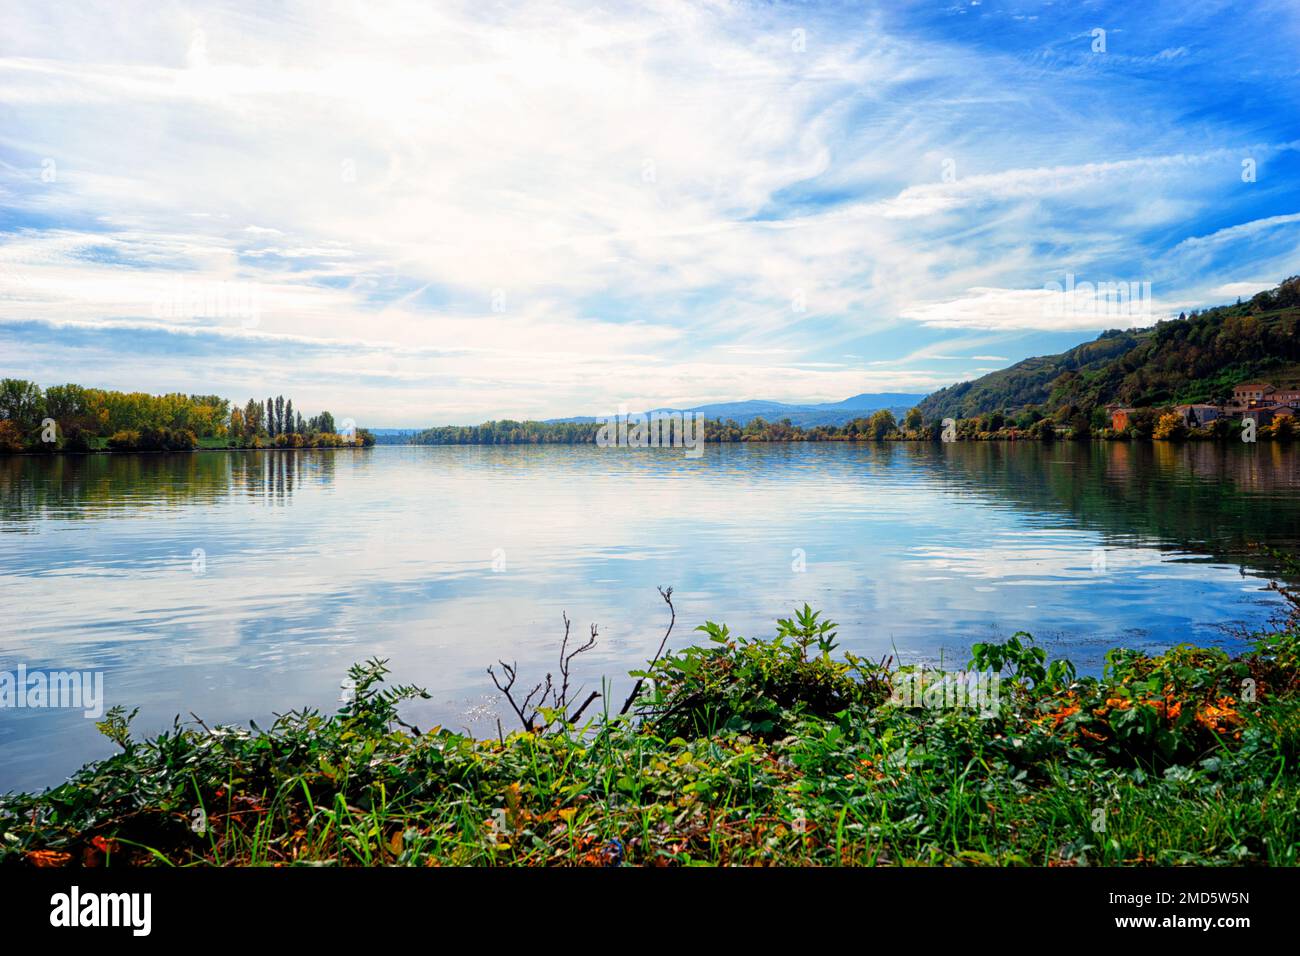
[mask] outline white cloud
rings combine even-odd
[[[1080,283],[1077,289],[1037,289],[972,288],[965,296],[945,301],[918,305],[905,312],[906,316],[927,326],[952,329],[1035,330],[1059,331],[1141,327],[1153,324],[1162,314],[1141,283],[1123,283],[1120,289],[1101,289],[1092,283]],[[995,361],[998,356],[983,357]]]
[[[174,388],[221,368],[231,386],[335,394],[396,424],[517,413],[560,415],[626,398],[630,381],[651,406],[759,395],[796,401],[940,384],[908,363],[926,360],[926,329],[1088,329],[1100,327],[1075,301],[1053,321],[1041,278],[1072,270],[1110,277],[1096,262],[1134,255],[1139,276],[1157,271],[1133,236],[1177,227],[1218,197],[1206,183],[1240,161],[1230,136],[1200,154],[1185,154],[1179,132],[1143,115],[1136,146],[1116,147],[1127,120],[1065,110],[1054,76],[1026,86],[1021,62],[896,29],[889,7],[845,18],[799,9],[807,48],[792,49],[789,9],[673,0],[595,8],[555,0],[506,4],[330,1],[239,6],[123,4],[52,8],[36,1],[8,5],[1,62],[0,195],[20,226],[0,236],[0,321],[109,327],[212,332],[230,354],[176,361]],[[180,278],[187,289],[237,284],[257,290],[258,320],[156,308]],[[1300,218],[1285,215],[1188,243],[1177,255],[1197,256]],[[144,375],[103,357],[78,367],[38,360],[60,379]],[[292,352],[254,373],[238,352],[270,337]],[[1252,145],[1261,163],[1293,146]],[[322,356],[330,345],[353,351],[353,363]],[[1185,58],[1176,46],[1163,54],[1171,71]],[[944,159],[953,158],[956,181],[942,182]],[[403,385],[401,400],[385,395],[386,381]]]
[[[1258,292],[1274,288],[1277,284],[1277,279],[1268,279],[1266,280],[1242,281],[1226,283],[1215,287],[1212,294],[1216,297],[1225,301],[1239,297],[1247,300]]]

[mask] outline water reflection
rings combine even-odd
[[[1056,510],[1075,519],[1081,528],[1103,532],[1105,540],[1123,544],[1133,542],[1201,552],[1215,558],[1234,558],[1249,568],[1275,570],[1275,562],[1255,548],[1257,544],[1291,550],[1300,538],[1300,458],[1289,447],[1271,443],[1249,446],[1207,443],[1064,443],[1052,446],[972,442],[941,447],[944,466],[952,471],[952,479],[977,493],[990,494],[1028,511]]]
[[[650,471],[661,479],[702,473],[739,483],[842,477],[849,472],[865,480],[902,465],[961,493],[998,500],[1036,513],[1052,509],[1119,540],[1135,536],[1150,543],[1252,560],[1247,553],[1254,543],[1293,546],[1300,535],[1300,457],[1287,446],[1269,442],[1245,447],[1213,443],[971,443],[940,444],[711,446],[707,459],[697,462],[674,455],[591,456],[584,448],[468,447],[454,449],[441,464],[451,477],[522,475],[537,465],[561,464],[589,477],[634,478]],[[159,507],[203,507],[237,496],[278,506],[287,505],[300,484],[327,486],[333,483],[340,452],[329,450],[181,454],[0,457],[0,532],[23,532],[48,519],[72,520]],[[427,454],[432,450],[389,448],[344,455]]]
[[[203,452],[187,454],[0,456],[0,532],[31,531],[33,523],[52,517],[71,520],[158,506],[208,505],[236,494],[284,505],[302,481],[327,484],[334,479],[335,450],[286,450],[263,452]]]
[[[740,634],[769,634],[776,616],[807,600],[841,622],[843,647],[925,661],[963,659],[970,642],[1025,629],[1092,669],[1115,642],[1151,648],[1185,640],[1234,642],[1224,625],[1259,626],[1271,612],[1266,559],[1247,546],[1293,547],[1300,536],[1297,453],[1277,445],[961,444],[710,445],[700,460],[673,451],[550,446],[367,449],[0,459],[0,597],[12,611],[0,636],[0,670],[17,666],[103,670],[109,702],[141,707],[140,730],[155,731],[192,710],[211,720],[262,720],[290,706],[333,707],[348,663],[373,655],[389,657],[398,676],[428,686],[435,696],[411,718],[495,733],[484,665],[502,656],[530,674],[550,668],[561,614],[601,624],[602,644],[582,661],[589,687],[641,663],[662,630],[658,584],[675,586],[681,642],[702,619],[725,620]],[[59,711],[0,711],[0,788],[51,783],[107,747],[83,718]]]

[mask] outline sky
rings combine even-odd
[[[1252,294],[1300,271],[1300,4],[1283,2],[952,3],[458,2],[49,3],[6,0],[0,14],[0,375],[130,390],[219,394],[239,401],[281,392],[307,413],[324,408],[372,427],[410,427],[756,399],[816,403],[873,391],[925,392],[1096,336]]]

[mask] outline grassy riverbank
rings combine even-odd
[[[781,624],[777,638],[749,641],[707,624],[701,646],[661,656],[645,673],[655,678],[624,720],[615,701],[579,728],[566,723],[574,710],[556,689],[549,699],[559,707],[521,710],[534,729],[483,742],[438,727],[421,733],[399,721],[401,702],[422,695],[418,688],[388,685],[380,662],[354,667],[355,698],[334,714],[288,713],[267,729],[180,727],[147,742],[131,738],[123,713],[113,712],[101,727],[122,749],[51,792],[0,798],[0,862],[18,866],[326,863],[331,865],[892,864],[1050,865],[1233,864],[1295,865],[1300,859],[1300,635],[1295,619],[1235,659],[1216,649],[1177,648],[1156,658],[1116,649],[1102,678],[1079,678],[1024,639],[974,647],[970,668],[1002,679],[972,684],[976,696],[959,697],[952,679],[835,653],[835,627],[806,614]]]

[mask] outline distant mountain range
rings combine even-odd
[[[888,409],[899,418],[924,398],[924,394],[890,393],[863,393],[838,402],[815,404],[792,404],[767,400],[754,400],[708,404],[686,408],[661,408],[646,410],[644,414],[673,412],[700,413],[709,419],[732,420],[741,426],[758,417],[774,423],[788,418],[792,424],[803,427],[844,424],[856,418],[865,417],[880,409]],[[548,420],[548,423],[593,423],[600,420],[600,416],[580,416]]]

